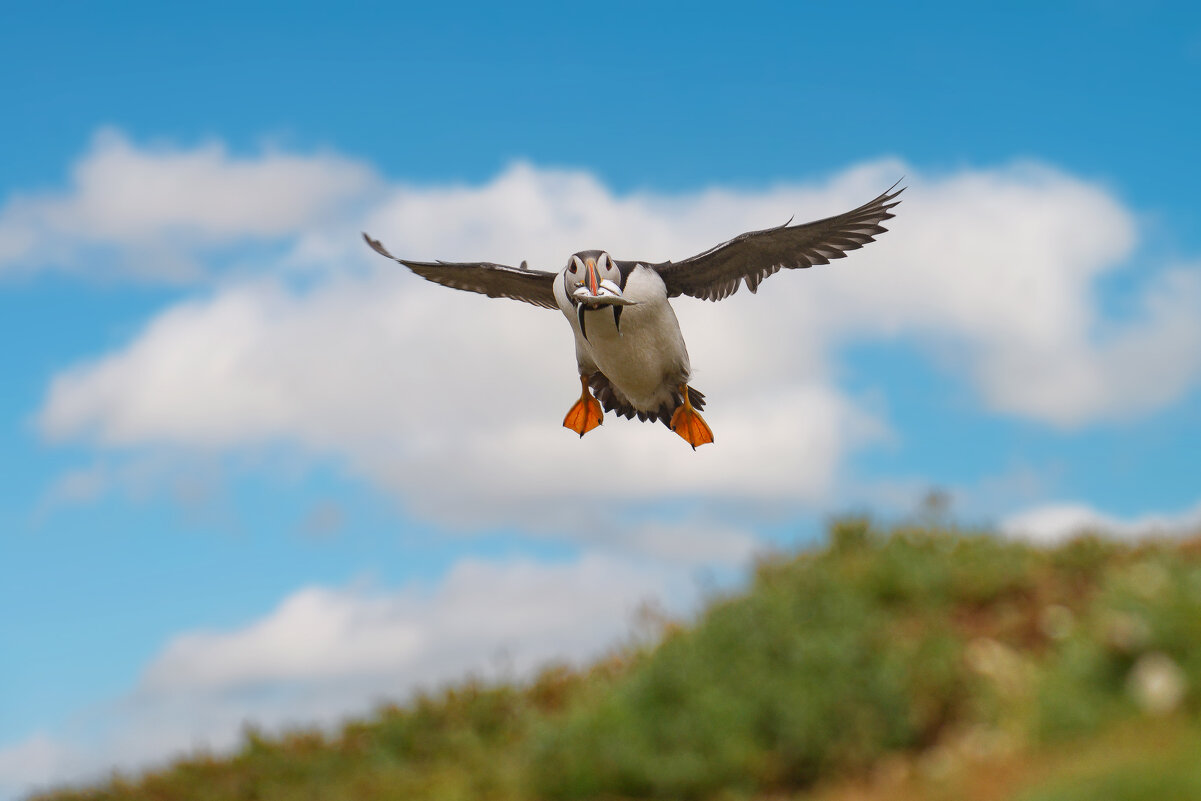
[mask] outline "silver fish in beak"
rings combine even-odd
[[[621,306],[636,305],[638,301],[630,300],[623,295],[620,287],[613,281],[606,279],[599,282],[595,293],[586,285],[582,285],[573,292],[573,297],[579,302],[594,308],[602,306]]]

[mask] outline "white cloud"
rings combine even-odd
[[[603,529],[629,505],[701,496],[716,499],[816,499],[828,490],[849,445],[879,434],[883,426],[835,390],[802,374],[768,374],[758,388],[702,367],[697,383],[716,400],[709,416],[721,447],[693,452],[665,428],[612,418],[582,442],[559,424],[578,391],[567,325],[557,313],[450,293],[397,270],[371,279],[333,279],[316,291],[297,294],[272,281],[238,285],[209,299],[181,304],[161,315],[124,351],[56,377],[39,422],[51,438],[87,437],[108,448],[124,449],[148,444],[213,451],[283,441],[342,458],[355,471],[402,497],[414,510],[445,522],[467,525],[519,523],[545,528]],[[614,478],[609,509],[594,500],[593,469]]]
[[[190,149],[135,146],[116,130],[104,130],[95,137],[90,151],[74,166],[67,191],[31,193],[10,197],[0,209],[0,273],[53,267],[86,272],[100,279],[124,275],[173,280],[190,277],[199,270],[195,251],[227,245],[301,236],[310,225],[325,225],[361,207],[381,185],[371,168],[333,154],[300,156],[272,151],[249,159],[230,155],[224,146],[214,142]]]
[[[79,764],[79,756],[43,732],[38,732],[12,745],[0,745],[0,799],[14,799],[34,787],[45,786],[60,780],[71,773]]]
[[[146,670],[141,693],[228,692],[268,683],[354,681],[431,685],[471,670],[486,670],[501,651],[521,674],[553,657],[582,658],[613,644],[627,628],[634,607],[664,591],[662,572],[594,554],[564,565],[524,561],[491,563],[469,560],[459,563],[431,593],[412,589],[390,594],[361,588],[305,588],[294,593],[263,619],[232,632],[196,632],[175,637]]]
[[[1137,539],[1147,537],[1193,535],[1201,530],[1201,503],[1178,514],[1151,513],[1131,518],[1124,518],[1107,514],[1087,504],[1064,502],[1043,505],[1011,515],[1002,521],[999,528],[1005,535],[1042,544],[1052,544],[1064,541],[1078,534],[1091,533],[1122,539]]]
[[[1144,413],[1177,399],[1201,373],[1201,318],[1193,312],[1201,302],[1201,271],[1195,266],[1155,272],[1142,286],[1137,319],[1122,324],[1108,319],[1099,298],[1098,279],[1120,267],[1130,257],[1135,240],[1133,215],[1101,188],[1045,167],[1019,164],[1005,169],[963,172],[935,180],[916,174],[890,234],[864,252],[853,281],[826,269],[811,282],[814,305],[827,327],[853,339],[877,336],[914,338],[948,366],[972,381],[986,404],[995,410],[1067,427]]]
[[[682,502],[702,513],[724,503],[750,502],[778,508],[822,502],[833,494],[849,452],[891,434],[881,411],[839,389],[836,354],[844,342],[906,338],[974,385],[987,407],[1059,426],[1074,426],[1149,412],[1182,396],[1201,373],[1201,272],[1194,265],[1152,272],[1141,288],[1141,315],[1123,322],[1112,321],[1098,298],[1098,280],[1130,259],[1135,240],[1134,217],[1105,189],[1046,167],[1024,164],[931,177],[892,161],[851,168],[822,186],[783,185],[762,190],[616,194],[587,173],[516,165],[482,186],[397,187],[361,219],[395,251],[417,258],[482,259],[555,267],[575,249],[603,244],[618,257],[680,258],[728,236],[789,218],[817,218],[855,206],[906,172],[910,186],[889,234],[841,263],[771,278],[758,296],[744,291],[717,305],[681,298],[676,304],[717,442],[694,453],[662,427],[611,419],[582,443],[558,425],[577,388],[568,326],[557,312],[445,290],[369,253],[345,218],[304,230],[285,261],[289,265],[323,260],[355,269],[321,274],[298,288],[281,275],[238,280],[161,312],[129,345],[56,375],[39,415],[40,429],[51,439],[89,441],[105,449],[169,448],[215,452],[284,443],[341,463],[400,497],[409,508],[444,523],[558,529],[586,539],[632,508]],[[598,476],[613,491],[606,504],[595,497]]]
[[[247,720],[270,730],[289,725],[331,725],[386,698],[398,699],[419,688],[432,689],[467,675],[524,677],[551,660],[583,664],[618,644],[630,632],[635,612],[642,603],[663,603],[678,612],[691,603],[696,592],[685,572],[589,553],[575,561],[553,564],[522,560],[503,562],[463,561],[433,587],[410,586],[394,590],[357,586],[337,588],[314,586],[295,591],[263,617],[233,630],[185,632],[172,638],[147,667],[137,686],[125,697],[81,717],[61,735],[40,734],[0,750],[0,792],[99,776],[116,766],[129,770],[198,748],[221,750],[234,746]]]

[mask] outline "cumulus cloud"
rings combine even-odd
[[[0,788],[11,793],[32,786],[88,778],[117,766],[129,769],[197,748],[221,750],[234,746],[247,720],[269,730],[290,725],[333,724],[351,712],[363,712],[381,700],[401,698],[417,689],[432,689],[464,675],[522,678],[551,660],[583,664],[618,644],[628,633],[636,611],[644,603],[662,604],[678,612],[687,607],[696,591],[685,571],[595,554],[562,563],[461,561],[435,585],[396,588],[311,586],[294,591],[264,616],[234,629],[184,632],[172,638],[151,661],[131,693],[82,717],[63,735],[40,734],[0,750]]]
[[[974,384],[985,404],[995,410],[1068,428],[1145,413],[1178,398],[1201,373],[1201,318],[1193,312],[1201,301],[1201,270],[1194,266],[1157,270],[1142,285],[1134,318],[1121,324],[1109,318],[1099,296],[1098,280],[1129,262],[1136,239],[1133,215],[1103,189],[1043,166],[1019,164],[1005,169],[963,172],[932,181],[917,175],[889,239],[864,255],[865,266],[854,281],[837,279],[826,270],[815,281],[819,308],[850,336],[911,337]]]
[[[37,419],[46,436],[122,451],[161,447],[212,453],[282,443],[340,462],[397,496],[410,510],[448,524],[565,529],[586,540],[611,527],[615,512],[681,502],[700,512],[737,502],[763,509],[822,503],[834,493],[849,453],[896,434],[870,399],[850,395],[839,386],[838,348],[855,341],[903,338],[975,387],[985,407],[1065,428],[1147,413],[1183,395],[1201,372],[1201,271],[1194,264],[1149,271],[1130,319],[1114,321],[1099,296],[1099,279],[1131,262],[1136,235],[1133,215],[1104,188],[1041,165],[1026,164],[929,176],[891,160],[851,168],[820,184],[674,194],[614,192],[588,173],[515,165],[484,185],[393,187],[358,219],[395,252],[422,259],[483,259],[555,268],[575,249],[603,245],[619,258],[678,259],[738,233],[788,219],[818,218],[856,206],[906,172],[910,186],[889,234],[841,263],[771,278],[757,296],[743,291],[717,305],[682,298],[675,304],[693,357],[694,384],[708,394],[716,445],[693,452],[663,428],[611,419],[581,443],[557,424],[577,392],[571,338],[559,313],[445,290],[369,253],[343,218],[293,236],[285,262],[324,260],[355,269],[325,273],[299,286],[282,272],[233,281],[162,311],[128,345],[57,374]],[[612,480],[614,501],[593,498],[597,475]]]
[[[352,470],[396,494],[420,514],[458,525],[519,523],[604,533],[613,524],[612,512],[673,499],[813,500],[828,490],[848,446],[882,433],[883,424],[813,375],[769,373],[757,388],[708,368],[698,370],[700,387],[722,401],[709,415],[722,448],[691,451],[665,428],[613,419],[582,443],[558,423],[578,392],[569,329],[557,313],[454,294],[393,270],[370,279],[339,279],[307,292],[293,292],[275,280],[239,285],[210,298],[181,304],[158,317],[128,349],[56,377],[40,419],[43,431],[55,440],[84,436],[107,448],[126,449],[149,444],[209,451],[284,442],[343,458]],[[615,478],[610,508],[594,497],[595,469]],[[741,343],[711,341],[710,348],[736,362]]]
[[[14,799],[34,786],[44,786],[70,774],[74,768],[80,764],[80,756],[43,732],[38,732],[17,743],[0,746],[0,799]]]
[[[100,279],[124,276],[173,280],[192,277],[203,269],[196,255],[219,247],[302,236],[309,225],[325,225],[362,206],[381,185],[372,168],[331,153],[303,156],[271,151],[255,157],[236,157],[217,141],[190,149],[136,146],[116,130],[104,130],[95,137],[90,150],[74,165],[68,189],[20,194],[8,198],[0,210],[0,273],[51,267],[86,272]]]
[[[624,630],[636,605],[662,592],[663,573],[594,554],[564,565],[524,561],[493,563],[468,560],[458,563],[431,593],[413,589],[396,593],[382,593],[363,588],[305,588],[294,593],[263,619],[233,632],[194,632],[174,638],[147,669],[140,690],[145,693],[230,692],[269,683],[344,681],[352,679],[429,684],[469,670],[484,670],[501,651],[521,674],[554,656],[584,657],[595,649],[612,644]]]
[[[1005,535],[1042,544],[1053,544],[1067,540],[1074,536],[1087,533],[1123,539],[1137,539],[1147,537],[1167,537],[1192,535],[1201,530],[1201,503],[1178,514],[1152,513],[1130,518],[1109,515],[1087,504],[1066,502],[1041,505],[1009,516],[1002,521],[999,528]]]

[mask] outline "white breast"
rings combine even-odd
[[[640,265],[628,277],[623,295],[638,303],[622,307],[619,327],[615,323],[613,307],[606,307],[585,312],[586,340],[581,334],[576,309],[567,299],[561,279],[556,281],[555,294],[559,306],[571,324],[576,338],[577,359],[583,373],[599,369],[616,389],[637,409],[649,411],[658,409],[668,402],[674,389],[688,380],[690,369],[688,354],[675,314],[668,302],[664,283],[655,271]]]

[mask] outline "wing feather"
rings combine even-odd
[[[523,261],[521,268],[487,262],[459,263],[438,261],[432,262],[411,261],[393,256],[376,240],[363,233],[364,240],[374,251],[407,267],[423,278],[452,288],[480,293],[495,298],[510,298],[550,309],[558,309],[553,294],[553,283],[556,273],[528,269]]]
[[[827,264],[834,259],[844,258],[848,251],[859,249],[887,230],[880,223],[895,216],[889,211],[901,201],[895,200],[905,188],[897,190],[895,185],[861,207],[840,215],[800,225],[791,225],[791,221],[781,226],[744,233],[703,253],[681,261],[651,265],[661,276],[671,298],[683,294],[714,301],[733,295],[743,282],[751,292],[756,292],[763,280],[782,269],[800,269]]]

